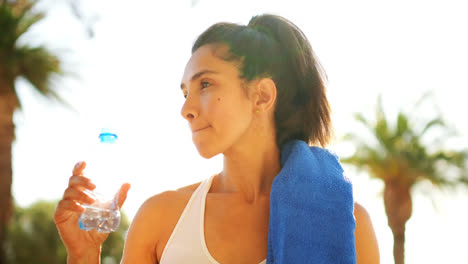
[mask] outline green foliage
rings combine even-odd
[[[52,88],[52,82],[55,77],[63,74],[59,58],[43,46],[32,47],[28,45],[20,44],[19,40],[30,28],[44,17],[44,13],[36,11],[33,8],[37,1],[23,0],[15,0],[11,1],[0,1],[0,8],[0,44],[0,77],[5,79],[8,89],[15,94],[14,85],[15,80],[19,77],[25,78],[38,92],[47,97],[54,98],[62,103],[66,104]]]
[[[390,123],[384,112],[381,99],[379,96],[375,120],[371,121],[360,114],[356,114],[355,118],[368,129],[376,140],[377,144],[369,144],[369,140],[355,134],[348,134],[344,139],[353,141],[356,146],[356,152],[351,157],[340,159],[345,163],[350,163],[362,169],[368,170],[371,176],[381,179],[385,182],[396,181],[407,186],[411,186],[422,180],[428,180],[437,187],[454,186],[460,183],[464,184],[468,183],[468,177],[466,167],[468,155],[466,151],[454,151],[446,149],[436,149],[436,144],[424,143],[423,138],[428,131],[436,127],[445,132],[450,130],[441,117],[436,117],[418,127],[417,124],[421,124],[416,112],[409,114],[400,111],[397,116],[395,125]],[[448,176],[448,169],[457,169],[457,176]],[[448,136],[442,139],[447,140]]]
[[[0,5],[0,27],[3,33],[0,38],[0,47],[3,49],[8,49],[13,50],[15,46],[18,39],[33,25],[39,21],[44,17],[44,13],[37,13],[30,11],[36,2],[37,1],[19,0],[14,0],[12,1],[3,1]]]
[[[8,229],[7,239],[6,243],[7,247],[7,264],[22,263],[51,264],[61,264],[66,263],[66,251],[61,241],[53,220],[53,215],[57,202],[52,202],[40,201],[26,208],[16,207],[12,221]],[[129,226],[129,222],[126,216],[122,212],[122,220],[118,230],[110,234],[103,246],[102,251],[102,259],[109,258],[113,259],[115,263],[119,263],[122,255],[125,233]]]

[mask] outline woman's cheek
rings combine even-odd
[[[215,115],[213,116],[224,115],[222,114],[225,109],[224,110],[224,106],[222,103],[223,101],[221,96],[213,96],[213,97],[210,101],[210,114],[211,114]]]
[[[220,96],[208,95],[206,95],[202,100],[202,107],[207,115],[211,117],[216,117],[221,114],[223,106],[221,104],[222,100]]]

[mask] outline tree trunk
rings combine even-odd
[[[12,180],[12,143],[14,139],[14,133],[13,114],[18,104],[17,98],[12,87],[6,87],[5,80],[0,77],[0,264],[6,263],[6,252],[5,248],[6,244],[6,233],[9,221],[12,213],[12,196],[11,192]]]
[[[403,232],[399,233],[393,233],[394,240],[393,251],[394,256],[395,264],[404,264],[404,252],[405,234],[405,230],[403,226]]]
[[[384,196],[384,202],[389,225],[392,231],[394,239],[394,251],[393,249],[395,264],[404,264],[404,254],[405,232],[405,225],[412,213],[412,201],[410,193],[410,186],[401,182],[393,181],[385,181]]]

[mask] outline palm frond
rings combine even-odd
[[[376,122],[375,129],[376,135],[380,136],[380,137],[384,138],[387,136],[388,132],[388,124],[383,107],[383,105],[381,95],[379,95],[378,100],[376,112]]]
[[[39,93],[46,97],[53,98],[65,103],[60,97],[52,88],[53,87],[52,83],[55,78],[63,74],[60,65],[59,59],[53,54],[43,47],[35,47],[23,46],[16,49],[15,59],[16,63],[16,75],[24,77]]]
[[[366,141],[360,136],[354,133],[348,133],[344,135],[343,135],[341,139],[343,141],[349,141],[354,143],[354,145],[359,146],[366,146],[368,143],[368,141]]]
[[[462,151],[459,152],[455,151],[438,151],[430,156],[430,159],[435,162],[436,161],[442,160],[451,165],[453,165],[460,168],[465,168],[466,164],[467,157],[467,153]]]
[[[468,173],[467,175],[465,171],[465,174],[460,180],[461,183],[467,186],[468,186]]]
[[[427,131],[433,127],[438,125],[439,126],[445,126],[445,123],[443,119],[439,117],[436,118],[428,122],[422,130],[419,135],[419,137],[422,137]]]
[[[26,16],[21,19],[16,31],[16,39],[18,39],[20,37],[33,25],[44,18],[44,14],[42,13],[39,13],[35,14],[31,14]]]
[[[421,105],[421,104],[425,102],[428,98],[433,97],[433,92],[431,91],[426,91],[417,101],[414,105],[414,109],[413,107],[412,112],[418,112],[416,111]]]
[[[395,137],[400,137],[404,136],[405,132],[406,134],[410,128],[407,116],[404,113],[400,112],[398,113],[397,122],[397,126],[396,130]]]
[[[371,131],[375,130],[374,129],[374,128],[371,122],[364,117],[361,113],[356,113],[354,116],[354,118],[362,124]]]
[[[33,47],[27,45],[19,46],[18,39],[35,24],[44,17],[43,13],[37,11],[33,11],[33,6],[38,2],[34,0],[1,1],[0,10],[0,71],[8,82],[8,88],[14,89],[14,81],[19,77],[24,77],[42,96],[55,99],[68,107],[72,107],[61,98],[53,88],[53,82],[60,76],[64,74],[61,68],[61,64],[58,57],[43,46]]]
[[[3,2],[0,6],[0,30],[1,34],[0,35],[0,55],[2,60],[7,56],[8,52],[14,48],[15,41],[16,29],[18,22],[18,18],[14,16],[13,11],[10,6]]]
[[[367,127],[380,144],[373,146],[368,145],[369,138],[364,139],[355,134],[349,134],[344,139],[348,141],[354,142],[356,149],[355,153],[351,157],[340,159],[345,163],[349,163],[358,167],[358,168],[368,170],[373,177],[379,178],[385,181],[390,179],[399,181],[409,186],[425,179],[440,187],[447,186],[454,186],[458,183],[468,183],[468,176],[463,176],[468,174],[465,169],[468,156],[466,152],[447,151],[443,149],[435,152],[429,151],[428,146],[422,142],[422,136],[433,127],[441,126],[445,131],[449,129],[446,125],[441,117],[435,118],[424,124],[421,130],[417,129],[413,126],[413,122],[406,113],[400,111],[395,124],[391,126],[387,119],[383,109],[381,96],[379,96],[376,109],[376,123],[371,123],[360,113],[355,114],[356,120]],[[457,168],[462,176],[453,178],[441,172],[442,164],[446,164],[447,168]],[[431,150],[435,146],[431,145]]]
[[[376,122],[373,128],[373,133],[375,137],[379,142],[384,149],[391,155],[395,155],[398,151],[398,147],[396,143],[400,142],[398,133],[390,126],[384,111],[381,97],[379,94],[376,112]]]

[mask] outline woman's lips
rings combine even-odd
[[[202,128],[192,131],[192,133],[195,133],[205,129],[209,127],[210,126]]]

